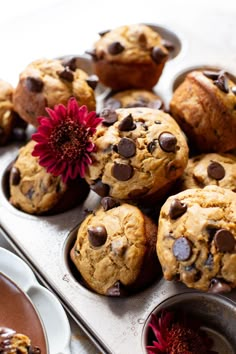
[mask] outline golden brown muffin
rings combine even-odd
[[[155,248],[157,229],[156,225],[136,207],[128,204],[121,204],[116,200],[106,197],[101,200],[102,207],[87,216],[80,226],[78,232],[75,244],[71,251],[71,258],[89,288],[102,295],[115,296],[121,296],[142,289],[153,281],[160,273],[159,263],[156,255]]]
[[[181,190],[193,188],[203,188],[208,185],[217,185],[223,188],[229,189],[236,193],[236,156],[229,154],[222,154],[211,153],[207,154],[203,154],[189,159],[188,164],[183,175],[180,180],[180,186]]]
[[[208,186],[202,189],[189,189],[168,198],[161,209],[158,226],[157,247],[157,252],[163,271],[165,279],[170,280],[175,279],[179,279],[189,287],[205,291],[209,290],[214,292],[229,291],[236,286],[236,201],[235,194],[230,190],[215,186]]]
[[[96,109],[96,105],[94,91],[87,82],[88,76],[84,71],[72,66],[63,66],[62,61],[56,60],[40,59],[29,64],[24,71],[20,74],[20,78],[13,97],[14,108],[23,119],[34,126],[38,126],[37,117],[40,116],[47,116],[45,109],[47,107],[52,108],[60,103],[66,105],[70,97],[74,96],[79,105],[86,105],[89,111],[93,111]]]
[[[83,179],[77,178],[76,180],[70,181],[67,184],[63,183],[60,176],[56,177],[49,173],[47,173],[45,168],[39,165],[38,158],[32,156],[32,152],[35,145],[35,141],[31,141],[19,150],[19,154],[10,171],[10,203],[17,208],[30,214],[34,214],[38,215],[43,214],[53,214],[67,210],[80,203],[87,197],[89,190],[87,183]]]
[[[94,45],[94,50],[88,53],[92,55],[93,61],[94,71],[104,85],[116,90],[122,90],[132,88],[152,89],[158,81],[168,57],[168,50],[163,46],[161,36],[149,27],[141,24],[129,25],[119,27],[105,33],[101,37]]]
[[[0,146],[3,145],[10,139],[12,132],[14,126],[15,118],[13,110],[12,95],[13,97],[13,87],[8,83],[3,80],[0,79]]]
[[[218,72],[208,71],[193,71],[187,75],[184,81],[175,91],[170,104],[170,109],[171,113],[187,136],[191,146],[200,152],[224,152],[236,148],[236,83],[232,81],[227,73],[222,71]]]
[[[3,353],[8,354],[6,353],[13,354],[41,354],[41,352],[40,348],[31,346],[31,341],[29,337],[23,334],[17,333],[13,330],[8,328],[0,327],[0,352]]]
[[[147,107],[157,109],[162,109],[164,108],[164,104],[162,100],[158,95],[151,91],[143,90],[138,90],[135,89],[131,90],[127,90],[116,93],[110,96],[106,99],[104,103],[104,107],[112,109],[124,108],[141,107]]]
[[[150,204],[154,203],[164,196],[177,178],[181,176],[187,164],[188,158],[188,147],[184,135],[175,121],[171,116],[164,112],[156,109],[137,107],[139,108],[126,108],[114,110],[105,109],[101,114],[104,118],[103,123],[98,128],[92,139],[96,146],[96,151],[91,154],[93,164],[88,166],[85,177],[92,190],[102,196],[110,195],[112,197],[124,200],[128,200],[144,202]]]

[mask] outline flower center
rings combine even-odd
[[[81,159],[82,155],[86,152],[86,145],[88,141],[88,137],[91,135],[84,125],[81,125],[73,120],[69,117],[68,117],[57,126],[53,129],[49,138],[48,143],[50,147],[55,155],[56,159],[67,161],[71,161],[72,162]]]

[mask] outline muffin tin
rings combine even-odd
[[[147,339],[147,328],[150,315],[153,311],[157,312],[162,306],[175,307],[187,303],[190,309],[197,303],[202,313],[209,310],[216,321],[229,324],[218,327],[223,337],[220,354],[226,354],[225,350],[227,346],[227,354],[235,353],[235,347],[234,324],[236,320],[236,290],[224,295],[215,295],[196,292],[177,282],[167,282],[161,277],[151,286],[132,296],[121,298],[114,298],[98,295],[85,288],[80,281],[69,260],[69,251],[74,241],[77,227],[86,215],[85,210],[94,209],[101,199],[91,191],[84,204],[61,214],[49,216],[37,216],[29,215],[14,208],[8,201],[6,181],[9,167],[17,155],[19,146],[15,144],[0,148],[0,226],[4,235],[20,255],[29,263],[43,283],[54,291],[62,301],[65,307],[75,320],[85,331],[101,352],[114,354],[133,353],[139,354],[144,353]],[[164,39],[172,41],[175,46],[175,50],[166,65],[155,90],[164,100],[167,106],[173,92],[173,88],[177,87],[187,72],[195,68],[222,68],[232,71],[225,61],[217,62],[209,60],[205,63],[196,62],[195,55],[195,50],[200,50],[198,45],[196,49],[186,50],[190,45],[190,38],[178,34],[166,28],[151,24],[152,28],[160,32]],[[92,75],[92,67],[90,59],[87,55],[77,55],[77,64]],[[99,85],[96,90],[98,107],[97,111],[101,109],[103,100],[109,92],[109,88]],[[217,58],[217,51],[211,49],[205,58]],[[214,326],[210,329],[218,333]]]

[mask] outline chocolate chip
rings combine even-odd
[[[159,99],[155,99],[157,100],[150,101],[148,105],[149,108],[158,109],[160,109],[161,108],[163,104],[161,100]]]
[[[88,238],[91,245],[91,246],[96,247],[101,247],[106,242],[107,238],[107,233],[106,229],[103,225],[99,225],[97,226],[92,226],[88,227]]]
[[[175,48],[174,44],[172,44],[174,43],[170,41],[165,39],[162,39],[161,44],[169,51],[173,51]]]
[[[136,127],[135,122],[134,124],[133,118],[131,114],[128,115],[128,116],[122,119],[118,127],[119,130],[122,131],[130,131],[135,129]]]
[[[128,138],[122,138],[119,142],[117,147],[118,151],[119,154],[124,157],[127,158],[134,156],[136,153],[136,146],[133,140],[132,140]]]
[[[219,71],[215,72],[217,71],[204,70],[206,71],[203,71],[203,74],[208,78],[213,80],[217,80],[217,79],[219,75]]]
[[[116,207],[120,205],[120,202],[117,200],[113,198],[108,196],[109,197],[106,197],[102,198],[101,202],[102,208],[103,206],[104,211],[107,211]]]
[[[129,165],[125,164],[115,163],[112,168],[112,174],[117,180],[122,181],[126,181],[130,179],[132,177],[133,173],[133,167]]]
[[[192,252],[192,246],[190,241],[185,237],[181,237],[176,240],[175,241],[173,247],[173,253],[175,257],[176,257],[178,261],[184,261],[188,260],[191,256]]]
[[[108,46],[108,50],[109,54],[114,55],[120,54],[125,48],[124,47],[120,42],[117,41],[112,43]]]
[[[27,77],[26,80],[26,86],[29,91],[38,93],[42,91],[43,89],[44,84],[42,80],[40,78],[32,77]]]
[[[69,82],[73,82],[74,78],[74,74],[73,73],[68,66],[66,67],[65,68],[65,69],[61,71],[58,71],[57,73],[60,78],[65,80]]]
[[[154,140],[150,142],[147,146],[148,151],[151,153],[153,153],[157,146],[157,139],[154,139]]]
[[[118,117],[116,111],[112,109],[106,108],[104,108],[100,114],[100,116],[104,118],[103,122],[102,123],[102,124],[107,125],[111,125],[115,123],[118,119]]]
[[[21,178],[20,171],[17,167],[13,166],[10,173],[10,180],[12,185],[18,185],[20,181]]]
[[[110,32],[110,30],[106,30],[102,31],[98,33],[100,37],[102,37],[106,34]]]
[[[236,86],[233,86],[231,89],[234,95],[236,95]]]
[[[62,60],[62,65],[65,67],[70,67],[68,68],[72,71],[75,71],[77,68],[76,57],[68,57],[70,58],[66,58]]]
[[[208,165],[207,169],[207,173],[209,177],[214,179],[216,180],[220,180],[224,178],[225,176],[225,170],[223,166],[220,163],[213,161]]]
[[[230,292],[232,290],[230,286],[230,285],[223,281],[219,279],[215,278],[214,277],[211,281],[210,285],[209,292],[214,293],[223,293]]]
[[[187,204],[182,202],[178,199],[175,199],[171,201],[169,212],[169,215],[171,219],[176,219],[184,214],[187,210]]]
[[[117,281],[112,287],[108,288],[106,294],[107,296],[118,297],[127,295],[127,293],[124,288],[120,281]]]
[[[87,84],[94,90],[96,89],[98,83],[98,79],[97,75],[90,75],[86,80]]]
[[[109,193],[109,186],[106,184],[102,183],[102,181],[101,180],[97,180],[94,184],[90,185],[91,190],[92,190],[100,196],[103,197],[107,196]]]
[[[168,55],[161,47],[153,47],[151,55],[153,60],[154,60],[156,64],[160,64],[164,62],[166,59]]]
[[[115,110],[122,107],[121,102],[118,100],[114,98],[109,98],[105,103],[105,107],[110,109]]]
[[[214,240],[216,246],[220,252],[230,252],[234,250],[235,248],[235,239],[232,233],[229,231],[225,229],[220,229],[215,233]]]
[[[159,144],[163,151],[168,152],[174,152],[176,151],[176,147],[177,141],[176,137],[172,134],[168,132],[165,132],[161,133],[158,139],[159,139]]]
[[[224,72],[221,72],[218,77],[217,80],[214,81],[214,83],[222,92],[227,93],[229,92],[228,79],[225,74]]]

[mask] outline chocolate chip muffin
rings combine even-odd
[[[151,89],[158,81],[168,57],[168,51],[163,44],[161,36],[155,31],[148,26],[141,24],[128,25],[113,29],[113,30],[100,33],[101,37],[95,44],[93,50],[87,53],[92,55],[94,71],[104,85],[116,90],[122,90],[132,88]]]
[[[234,192],[236,192],[236,156],[229,154],[222,154],[211,153],[207,154],[202,154],[195,157],[189,159],[188,164],[183,175],[180,180],[180,186],[181,190],[192,188],[203,188],[208,185],[217,185],[223,188],[230,189]]]
[[[170,280],[175,279],[179,279],[189,287],[205,291],[221,292],[228,291],[236,287],[236,202],[235,193],[229,190],[216,186],[208,186],[202,189],[188,189],[176,195],[169,197],[161,209],[158,228],[157,245],[157,252],[163,271],[165,279]]]
[[[10,84],[5,81],[0,79],[0,146],[5,144],[10,139],[12,132],[14,126],[15,118],[13,110],[12,95],[13,97],[13,88]]]
[[[124,200],[131,200],[149,204],[154,203],[165,195],[176,179],[181,176],[187,164],[188,158],[188,147],[184,136],[178,125],[170,115],[159,110],[148,108],[126,108],[115,110],[105,109],[101,114],[104,118],[103,124],[98,127],[97,131],[93,137],[93,141],[96,145],[96,152],[91,154],[93,164],[88,166],[85,177],[92,190],[102,196],[110,195],[112,197]]]
[[[29,337],[23,334],[18,333],[15,331],[11,329],[3,327],[0,327],[0,347],[1,353],[22,354],[40,354],[41,352],[40,348],[38,347],[32,347],[31,345],[31,341]]]
[[[147,107],[157,109],[162,109],[164,108],[164,104],[162,100],[158,95],[151,91],[143,90],[138,90],[132,89],[134,90],[127,90],[116,93],[111,95],[106,99],[104,103],[104,107],[111,109],[125,108],[140,107]]]
[[[80,203],[87,197],[89,190],[87,183],[84,180],[79,178],[68,182],[67,184],[63,183],[60,176],[56,177],[49,173],[47,173],[45,168],[39,165],[37,157],[33,157],[32,153],[35,143],[34,141],[30,141],[27,145],[23,147],[19,150],[19,154],[10,171],[10,177],[9,181],[10,187],[10,203],[17,208],[27,213],[36,215],[47,214],[53,214],[65,211]]]
[[[79,104],[80,105],[86,105],[89,111],[94,111],[96,107],[94,91],[87,81],[88,76],[84,71],[77,68],[73,65],[69,63],[64,64],[63,61],[57,60],[40,59],[29,64],[26,68],[20,75],[19,81],[13,97],[14,108],[23,119],[34,126],[38,126],[37,117],[40,116],[47,116],[46,107],[52,108],[60,103],[66,105],[69,98],[74,96]]]
[[[174,92],[170,105],[170,109],[171,113],[187,136],[191,145],[199,152],[226,152],[236,147],[236,82],[230,75],[223,71],[216,72],[212,71],[193,71],[188,74],[181,85]]]
[[[152,282],[160,273],[160,269],[155,249],[157,226],[135,206],[130,205],[125,203],[121,204],[116,200],[109,197],[104,197],[101,202],[102,206],[85,218],[78,230],[77,238],[75,244],[70,253],[72,260],[89,288],[100,294],[110,296],[123,296],[142,289]]]

